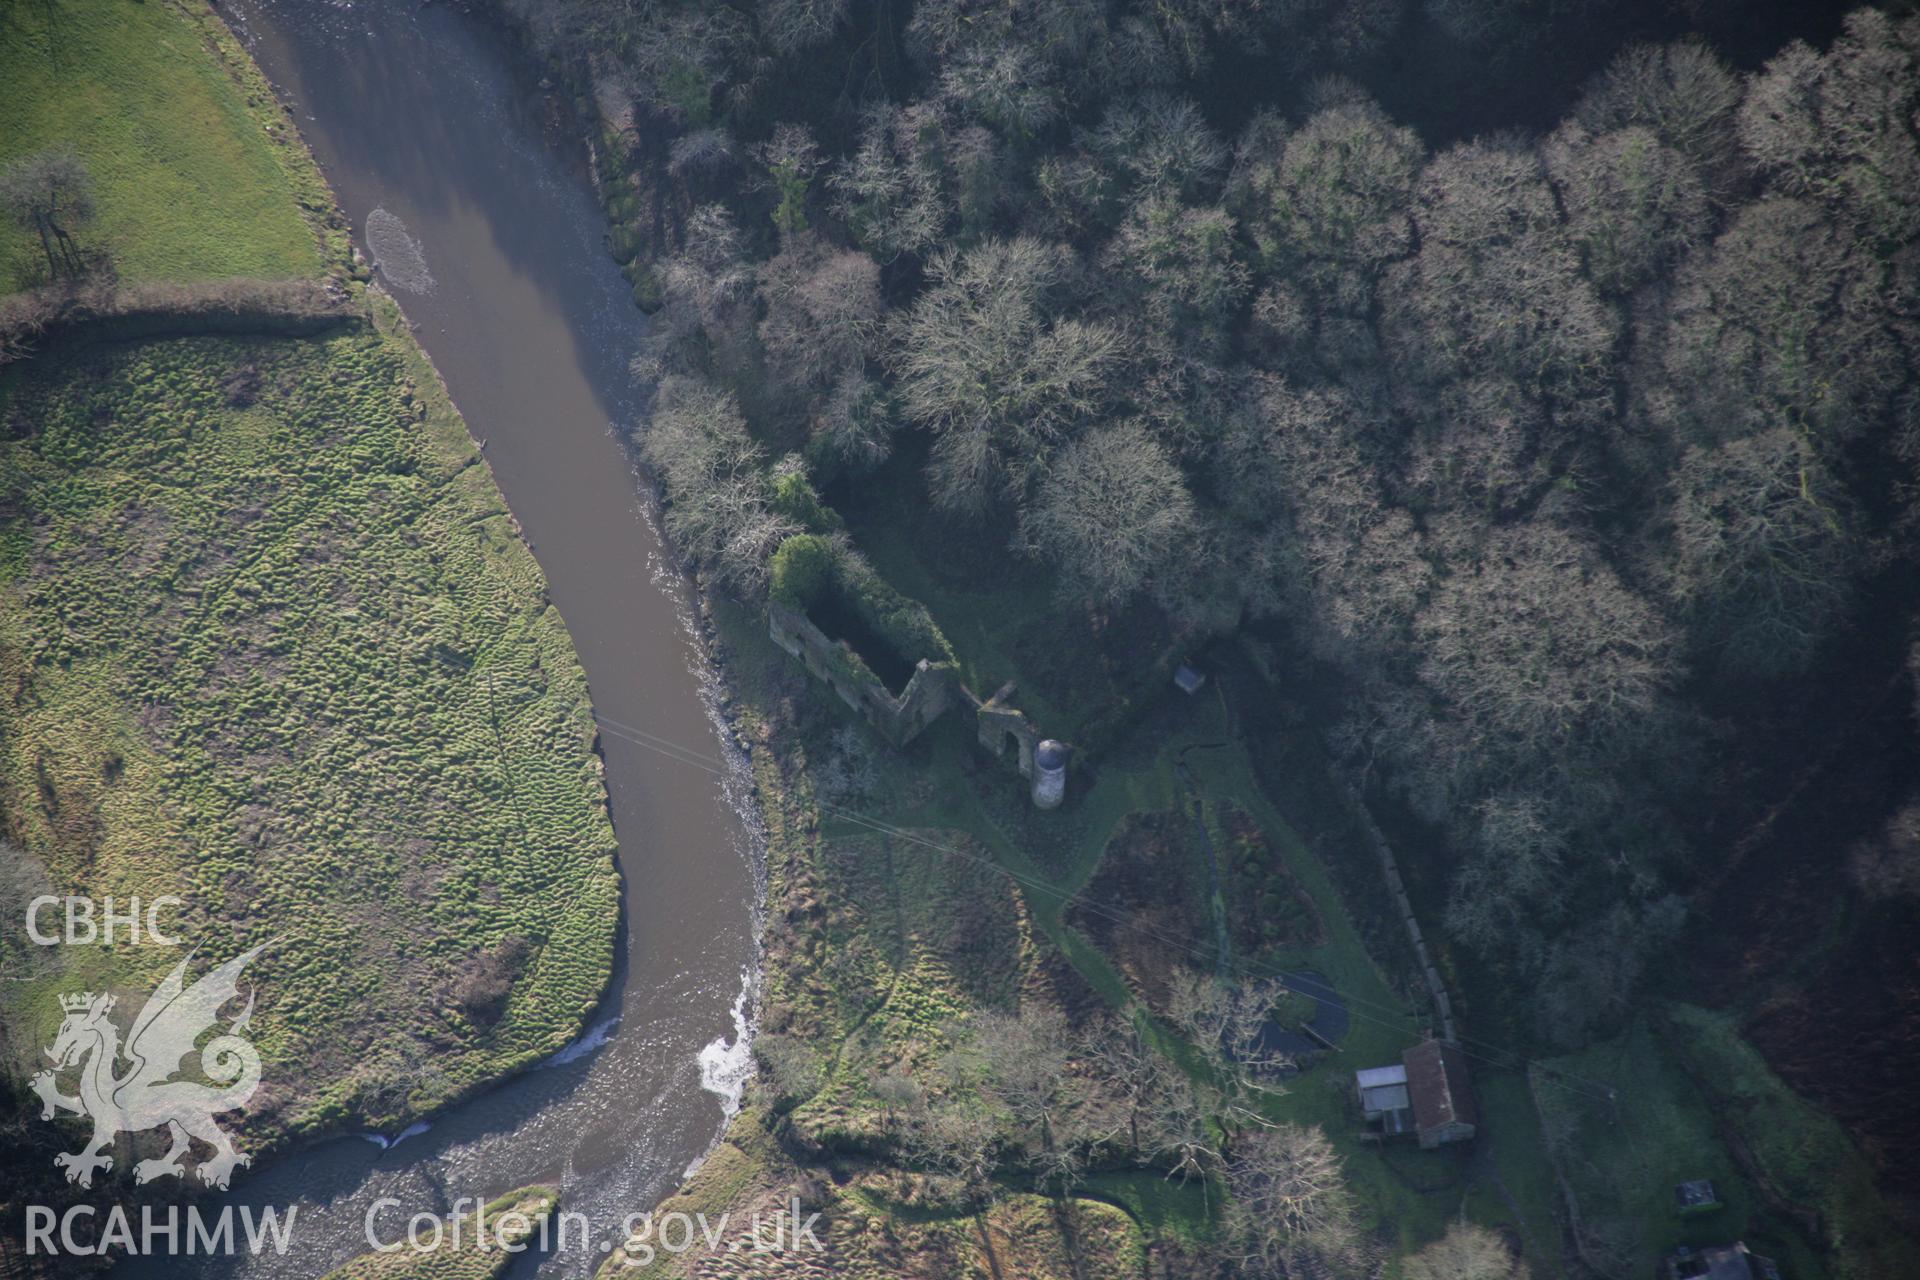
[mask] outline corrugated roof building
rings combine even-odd
[[[1376,1126],[1381,1137],[1397,1136],[1413,1131],[1413,1117],[1406,1070],[1403,1063],[1357,1071],[1355,1079],[1363,1117],[1368,1125]]]

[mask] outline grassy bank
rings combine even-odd
[[[351,318],[318,338],[215,335],[138,340],[81,325],[0,373],[0,829],[6,840],[6,912],[18,920],[32,892],[183,898],[172,931],[200,950],[198,968],[266,942],[245,978],[258,995],[249,1032],[264,1056],[263,1083],[242,1123],[248,1152],[343,1126],[393,1127],[565,1046],[596,1002],[610,971],[620,892],[585,680],[540,572],[451,402],[392,302],[354,286],[345,225],[310,158],[246,55],[200,0],[141,4],[67,0],[7,9],[0,75],[7,155],[69,142],[90,164],[101,215],[89,233],[124,275],[165,287],[233,276],[328,281]],[[58,994],[88,986],[140,998],[180,955],[169,947],[70,947],[23,956],[9,947],[3,1045],[10,1078],[59,1023]],[[44,1178],[67,1133],[12,1115],[22,1168]]]
[[[455,417],[421,395],[394,340],[365,327],[325,341],[205,339],[98,348],[32,363],[7,380],[0,412],[20,436],[0,448],[10,516],[0,525],[0,581],[14,602],[0,633],[0,665],[17,696],[6,708],[0,787],[12,835],[55,883],[117,898],[182,895],[184,934],[220,953],[272,941],[254,973],[272,1106],[256,1110],[296,1133],[346,1119],[385,1124],[562,1046],[596,998],[608,967],[617,896],[583,679],[533,563]],[[80,952],[89,981],[137,984],[177,958],[160,948]],[[58,1020],[54,995],[80,973],[28,985],[12,998],[34,1018]]]

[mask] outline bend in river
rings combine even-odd
[[[512,1274],[586,1274],[626,1213],[651,1206],[716,1139],[744,1060],[744,986],[753,965],[759,866],[740,761],[716,730],[709,672],[692,633],[686,584],[668,565],[619,431],[641,408],[626,366],[645,325],[602,241],[604,222],[579,156],[548,124],[547,100],[498,34],[447,8],[397,0],[343,7],[317,0],[238,0],[228,12],[293,112],[352,222],[451,390],[538,558],[579,653],[601,723],[606,775],[625,885],[624,926],[614,982],[587,1040],[558,1059],[469,1101],[387,1148],[352,1136],[263,1164],[221,1202],[300,1208],[293,1247],[285,1257],[152,1260],[133,1273],[313,1277],[365,1250],[364,1215],[383,1196],[405,1205],[384,1220],[389,1238],[404,1231],[405,1215],[543,1180],[561,1188],[563,1208],[592,1218],[590,1246],[518,1264]]]

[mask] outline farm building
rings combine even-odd
[[[1477,1114],[1464,1054],[1452,1041],[1428,1040],[1403,1053],[1417,1137],[1423,1148],[1471,1138],[1476,1131]]]
[[[1477,1114],[1463,1052],[1451,1041],[1429,1040],[1406,1051],[1400,1064],[1357,1071],[1355,1084],[1363,1119],[1376,1136],[1386,1138],[1412,1133],[1422,1147],[1429,1148],[1473,1137],[1476,1130]]]

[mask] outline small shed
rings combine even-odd
[[[1355,1087],[1364,1121],[1382,1137],[1393,1137],[1413,1131],[1413,1116],[1406,1069],[1403,1063],[1361,1070],[1355,1073]]]
[[[1205,676],[1189,664],[1183,663],[1177,667],[1173,678],[1176,685],[1182,692],[1191,695],[1205,684]]]
[[[1464,1053],[1451,1041],[1429,1039],[1402,1054],[1416,1133],[1423,1149],[1472,1138],[1477,1128],[1477,1113]]]
[[[1723,1206],[1713,1182],[1707,1179],[1698,1179],[1680,1183],[1675,1186],[1676,1211],[1680,1217],[1700,1216],[1719,1210]]]

